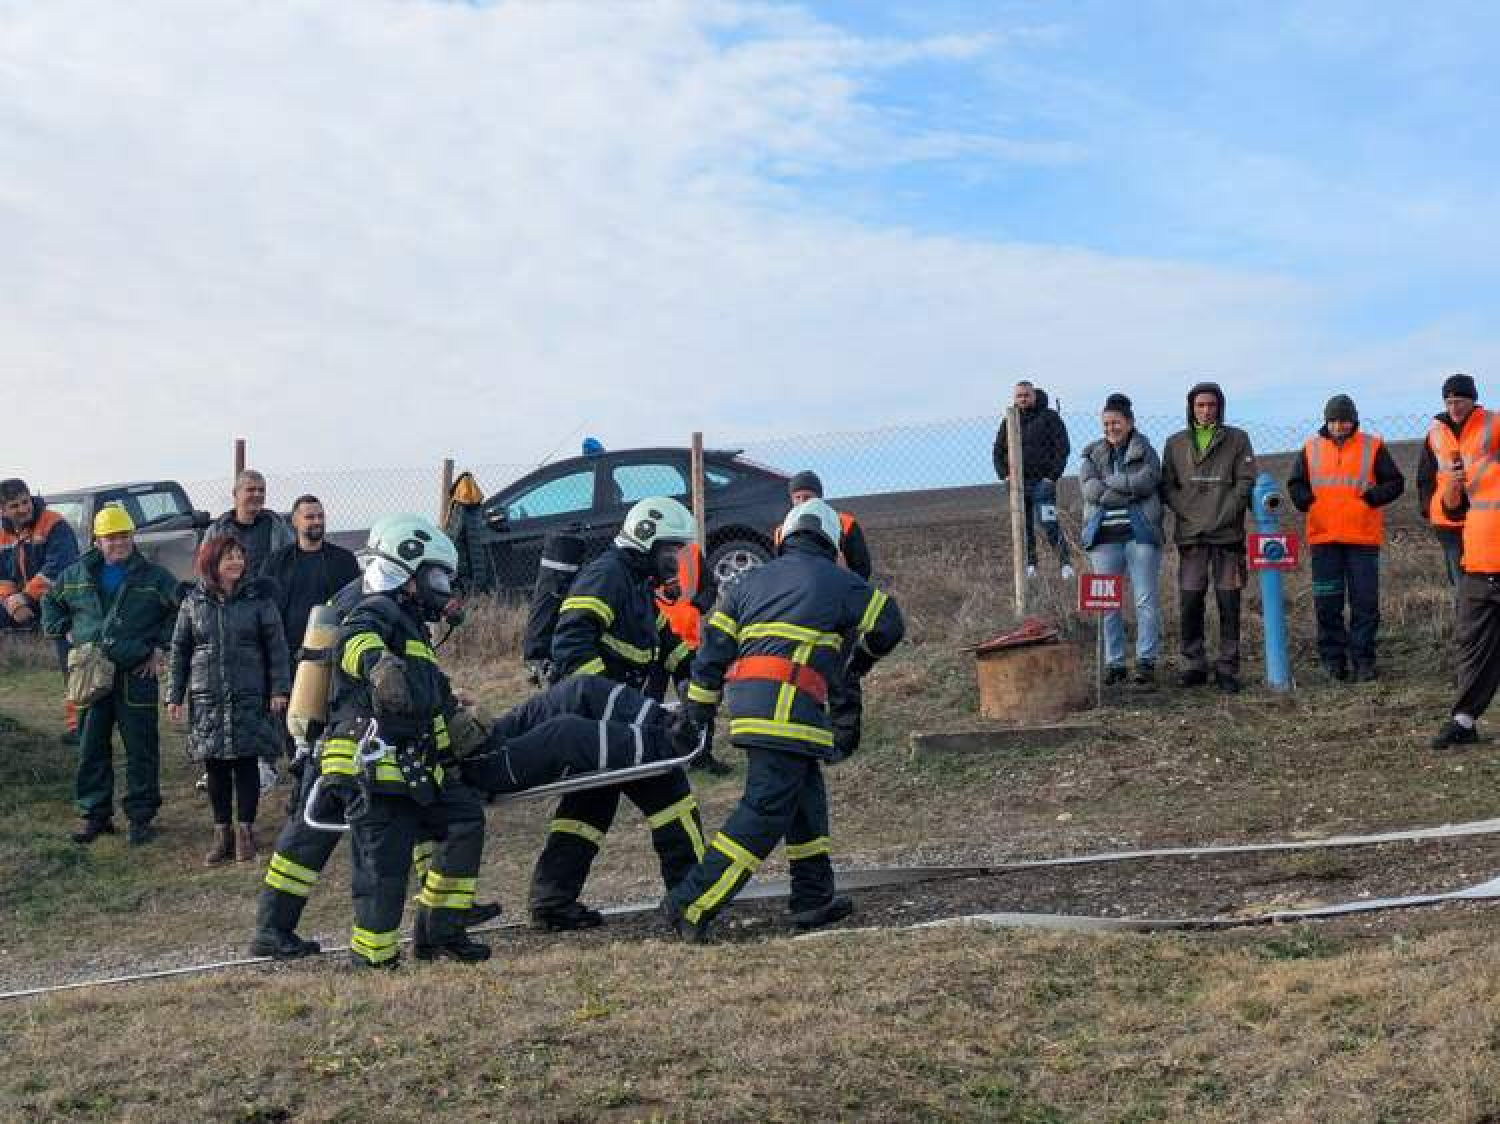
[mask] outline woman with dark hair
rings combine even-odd
[[[1127,574],[1135,607],[1137,632],[1134,682],[1143,686],[1153,683],[1159,647],[1158,583],[1161,560],[1163,509],[1158,493],[1161,473],[1160,457],[1147,438],[1136,428],[1131,399],[1121,393],[1110,393],[1101,412],[1102,437],[1084,448],[1080,466],[1080,486],[1084,503],[1083,543],[1093,574]],[[1123,612],[1113,611],[1104,615],[1105,683],[1112,686],[1126,680],[1126,632]]]
[[[271,585],[261,578],[246,578],[246,552],[236,539],[228,536],[203,543],[196,563],[200,581],[181,605],[173,638],[167,699],[169,716],[177,723],[189,718],[188,753],[193,760],[204,762],[215,827],[215,842],[205,857],[205,865],[254,859],[257,850],[253,830],[260,792],[260,759],[275,760],[283,746],[280,725],[291,685],[288,652]]]

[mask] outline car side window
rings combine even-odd
[[[129,510],[137,527],[142,527],[187,513],[191,510],[183,505],[178,494],[170,489],[156,491],[134,492],[120,498],[120,502]]]
[[[611,471],[614,488],[609,490],[619,496],[619,503],[632,504],[642,499],[653,496],[683,497],[689,493],[688,484],[684,472],[675,465],[662,463],[636,463],[615,466]]]
[[[507,518],[511,521],[587,511],[592,507],[594,472],[591,468],[543,482],[506,503]]]
[[[55,500],[48,498],[47,503],[49,509],[61,517],[69,523],[77,536],[82,536],[85,540],[89,537],[84,535],[84,505],[83,501],[65,500]]]
[[[728,486],[736,479],[736,474],[722,468],[705,466],[704,475],[706,487],[712,490],[718,490]]]

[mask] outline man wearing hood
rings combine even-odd
[[[1074,576],[1069,550],[1056,517],[1056,485],[1064,470],[1070,451],[1070,442],[1066,427],[1057,411],[1050,407],[1046,392],[1023,379],[1014,387],[1013,402],[1020,414],[1025,531],[1025,556],[1028,578],[1035,575],[1035,520],[1040,516],[1044,532],[1058,556],[1061,577],[1069,580]],[[1010,479],[1007,420],[1002,418],[992,450],[994,468],[998,479],[1004,483]]]
[[[38,629],[42,597],[79,557],[76,535],[66,520],[48,509],[42,497],[32,495],[25,481],[13,478],[0,481],[0,629]],[[65,742],[76,743],[76,716],[72,707],[67,706]],[[66,676],[67,637],[58,636],[55,643],[62,673]]]
[[[1185,687],[1204,685],[1209,679],[1205,637],[1207,588],[1213,587],[1219,615],[1219,645],[1213,681],[1226,694],[1239,691],[1241,594],[1247,578],[1245,517],[1257,468],[1249,436],[1243,430],[1224,424],[1224,394],[1217,383],[1201,381],[1187,395],[1187,428],[1167,439],[1162,458],[1162,499],[1174,516],[1174,538],[1180,552],[1178,573],[1182,668],[1178,684]]]
[[[272,554],[297,542],[297,535],[280,515],[266,508],[266,484],[264,476],[256,470],[246,468],[237,475],[233,490],[234,506],[215,520],[205,532],[205,541],[229,535],[237,539],[246,552],[246,579],[260,576]]]
[[[1295,462],[1286,490],[1296,509],[1306,513],[1306,537],[1310,550],[1319,657],[1331,680],[1365,682],[1376,679],[1376,637],[1379,621],[1379,554],[1383,539],[1383,507],[1400,497],[1406,482],[1380,437],[1360,431],[1356,405],[1350,396],[1339,394],[1329,400],[1324,411],[1325,425],[1307,442]],[[1350,616],[1346,627],[1344,608],[1347,595]]]

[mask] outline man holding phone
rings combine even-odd
[[[1484,412],[1477,406],[1478,394],[1475,380],[1467,374],[1455,373],[1446,379],[1442,386],[1443,410],[1435,416],[1419,458],[1417,477],[1417,494],[1421,512],[1442,547],[1448,579],[1455,586],[1459,583],[1464,522],[1461,516],[1456,518],[1444,511],[1441,495],[1443,476],[1463,467],[1459,449],[1467,432],[1481,425]]]

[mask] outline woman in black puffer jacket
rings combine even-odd
[[[190,724],[187,747],[191,759],[205,763],[216,838],[204,862],[214,866],[231,858],[245,862],[255,857],[254,825],[259,797],[259,761],[276,759],[283,745],[282,720],[290,688],[289,658],[281,620],[272,597],[273,586],[259,579],[245,580],[245,551],[233,537],[225,537],[204,543],[196,565],[201,581],[181,604],[173,638],[167,699],[169,716],[178,723],[184,719],[184,699]],[[233,812],[238,813],[238,826],[232,832]]]

